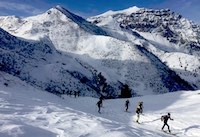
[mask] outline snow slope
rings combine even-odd
[[[95,25],[88,22],[84,19],[72,13],[65,9],[60,6],[54,6],[56,7],[50,9],[44,13],[36,16],[26,17],[28,18],[22,18],[14,16],[6,16],[0,17],[0,27],[7,31],[13,35],[29,40],[39,40],[46,41],[52,44],[56,47],[56,49],[64,51],[74,51],[76,48],[77,43],[79,40],[92,35],[107,35],[105,31]]]
[[[176,136],[185,137],[198,137],[200,133],[199,117],[200,107],[199,101],[200,95],[200,91],[194,92],[182,92],[170,93],[161,95],[140,97],[130,99],[130,108],[129,113],[124,112],[124,104],[126,99],[104,100],[103,105],[102,114],[97,113],[97,109],[95,105],[97,101],[97,99],[89,97],[81,97],[77,98],[65,96],[59,97],[47,92],[41,91],[28,85],[19,79],[0,71],[0,127],[0,136],[3,137],[78,137],[155,137],[168,137],[172,136],[160,131],[162,124],[160,120],[161,115],[171,112],[174,121],[168,121],[171,127],[172,133],[176,134]],[[134,110],[137,102],[142,100],[144,103],[144,115],[142,115],[140,120],[141,124],[137,124],[134,122],[135,116]]]
[[[158,10],[142,8],[137,8],[137,9],[128,14],[122,11],[115,11],[109,14],[106,13],[92,17],[88,18],[87,20],[111,32],[115,36],[117,33],[122,38],[128,41],[132,41],[141,45],[142,45],[152,53],[157,56],[160,60],[173,70],[182,78],[190,83],[195,87],[199,88],[200,76],[200,26],[191,21],[190,21],[178,14],[173,12],[168,9],[164,9]],[[188,63],[191,58],[196,61]],[[187,62],[187,63],[180,63],[182,62]],[[192,66],[194,67],[187,67]]]

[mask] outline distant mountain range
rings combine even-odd
[[[200,89],[200,26],[167,9],[163,10],[154,10],[134,7],[120,11],[109,11],[103,14],[93,17],[91,17],[86,20],[74,14],[60,6],[56,6],[42,14],[35,16],[23,18],[14,16],[0,16],[0,70],[13,75],[36,87],[46,90],[55,94],[65,94],[71,91],[80,91],[81,95],[98,97],[102,95],[108,98],[115,98],[120,97],[122,88],[127,85],[131,92],[132,96],[136,96],[152,94],[157,94],[182,90],[191,90]]]

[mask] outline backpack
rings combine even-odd
[[[164,119],[164,116],[161,116],[161,121],[165,120]]]
[[[129,103],[128,99],[125,104],[127,107]]]
[[[140,107],[137,107],[135,111],[135,112],[139,114],[141,109]]]

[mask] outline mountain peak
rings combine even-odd
[[[60,5],[56,5],[53,9],[55,9],[61,12],[66,15],[67,14],[71,14],[69,15],[74,14],[72,13]]]
[[[120,11],[126,14],[130,14],[138,11],[139,10],[141,9],[135,6],[128,8],[124,10],[122,10]]]
[[[53,12],[58,11],[68,18],[72,20],[72,21],[80,26],[80,28],[81,28],[87,31],[87,32],[91,32],[98,35],[100,34],[103,35],[107,35],[107,33],[103,30],[95,25],[90,23],[83,18],[71,12],[59,5],[56,6],[48,11],[54,10],[55,11]]]
[[[126,9],[122,10],[115,11],[111,10],[110,10],[102,14],[98,15],[99,16],[111,16],[117,14],[124,14],[129,15],[138,11],[139,10],[141,9],[135,6],[133,6]]]
[[[63,9],[65,8],[60,5],[56,5],[55,8],[59,9]]]
[[[47,11],[48,14],[54,13],[58,13],[65,16],[73,21],[77,23],[77,22],[85,20],[86,19],[84,19],[81,17],[71,12],[63,7],[59,5],[56,6],[52,8]]]
[[[51,13],[60,12],[63,14],[64,14],[69,17],[71,14],[74,14],[72,13],[63,7],[59,5],[56,5],[56,6],[48,10],[46,13],[51,14]]]

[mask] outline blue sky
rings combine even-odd
[[[85,18],[96,15],[100,14],[109,10],[119,10],[127,8],[134,6],[136,6],[140,8],[144,7],[145,8],[159,9],[164,8],[168,8],[175,12],[176,12],[191,20],[192,20],[200,24],[200,0],[0,0],[0,15],[8,15],[27,16],[36,15],[43,12],[56,5],[60,5],[72,12],[77,14]]]

